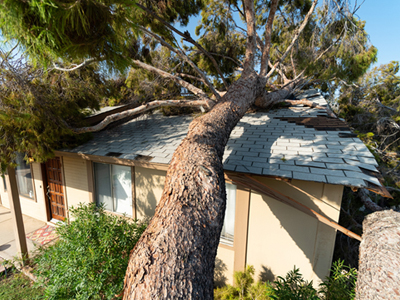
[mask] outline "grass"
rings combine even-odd
[[[44,292],[42,288],[34,287],[32,281],[28,277],[21,273],[15,270],[11,271],[11,269],[6,276],[4,273],[0,273],[0,300],[11,300],[42,299]]]

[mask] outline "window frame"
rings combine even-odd
[[[92,177],[91,179],[92,183],[91,185],[93,188],[91,192],[92,194],[91,198],[94,203],[99,204],[97,197],[96,175],[95,168],[96,170],[95,164],[103,164],[109,166],[110,174],[110,178],[112,178],[112,171],[111,166],[114,165],[126,167],[130,168],[131,178],[131,209],[132,207],[131,216],[126,213],[121,213],[105,209],[106,212],[114,215],[123,216],[130,219],[136,219],[135,194],[135,183],[134,185],[135,170],[134,166],[123,164],[112,162],[107,162],[94,160],[90,161],[90,165]],[[113,198],[113,210],[115,202]],[[112,186],[111,181],[110,184]]]
[[[17,168],[15,168],[16,180],[17,184],[18,194],[20,198],[25,199],[32,201],[37,202],[36,190],[35,185],[34,178],[34,174],[31,161],[27,162],[26,163],[25,156],[27,154],[21,153],[16,154],[24,155],[22,156],[22,160],[28,165],[29,163],[29,168],[31,176],[32,190],[33,196],[32,198],[27,195],[23,194],[21,194],[19,185],[18,184],[18,173]],[[8,177],[8,174],[7,175]]]
[[[221,230],[221,234],[219,240],[219,245],[228,246],[226,247],[232,248],[234,247],[235,237],[236,216],[237,215],[236,212],[237,204],[236,206],[237,199],[237,195],[238,187],[235,183],[231,182],[226,182],[226,192],[227,190],[227,184],[234,186],[235,190],[234,188],[235,194],[234,192],[235,197],[234,201],[235,201],[233,210],[234,212],[234,218],[233,231],[233,235],[231,239],[229,238],[223,237],[222,234],[223,228]],[[226,216],[226,212],[228,211],[225,211],[223,227],[224,227],[225,226]],[[227,197],[226,201],[228,202],[228,192],[226,196]],[[228,203],[226,203],[226,210],[228,206]]]

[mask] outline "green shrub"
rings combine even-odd
[[[249,299],[266,300],[270,299],[289,300],[349,300],[354,299],[357,274],[356,269],[344,266],[343,261],[338,261],[333,264],[331,271],[331,275],[324,280],[320,285],[318,290],[314,289],[312,282],[305,281],[299,270],[295,268],[287,273],[285,277],[279,277],[273,284],[268,282],[266,283],[261,282],[253,283],[254,267],[248,266],[245,272],[235,272],[234,277],[235,282],[234,286],[229,285],[219,288],[214,291],[214,298],[220,300],[245,300]]]
[[[331,274],[324,282],[320,284],[320,292],[322,299],[329,300],[349,300],[354,299],[355,295],[355,291],[357,276],[357,272],[355,268],[351,268],[344,266],[344,261],[338,260],[340,261],[334,262],[331,270]]]
[[[271,285],[269,283],[265,283],[259,282],[255,284],[253,278],[255,270],[253,266],[248,266],[245,272],[234,272],[234,286],[228,285],[221,288],[217,288],[214,292],[214,298],[220,300],[233,300],[237,299],[244,300],[251,299],[264,300],[273,299],[269,296],[271,296],[273,292]]]
[[[313,287],[312,282],[308,282],[304,280],[298,269],[294,268],[293,270],[288,272],[285,278],[279,276],[277,281],[274,282],[275,286],[274,291],[275,293],[272,297],[272,299],[290,300],[294,300],[305,299],[310,300],[319,299],[317,290]]]
[[[94,204],[86,205],[81,205],[77,208],[70,210],[74,219],[69,224],[65,223],[56,229],[60,239],[55,244],[47,248],[42,248],[35,259],[37,275],[40,283],[46,288],[45,293],[47,299],[112,299],[122,291],[124,277],[128,262],[130,251],[134,246],[145,229],[147,225],[135,222],[124,217],[107,214],[102,207],[98,207]]]

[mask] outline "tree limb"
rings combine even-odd
[[[252,72],[254,70],[255,62],[255,55],[257,42],[256,41],[256,35],[257,35],[256,31],[255,20],[254,1],[250,0],[244,0],[243,3],[245,9],[245,13],[247,26],[247,43],[245,57],[244,69],[244,73]]]
[[[265,41],[262,53],[261,62],[260,72],[260,76],[264,76],[266,75],[268,70],[269,54],[271,46],[271,42],[272,28],[273,22],[278,5],[279,0],[272,0],[270,7],[270,10],[265,28]]]
[[[177,49],[172,46],[159,36],[156,34],[139,25],[138,28],[147,34],[151,36],[157,40],[165,47],[169,49],[173,52],[177,54],[179,56],[185,61],[199,74],[202,79],[203,82],[209,87],[212,92],[216,97],[216,99],[220,100],[221,98],[219,94],[215,89],[214,87],[208,79],[207,77],[197,66],[182,50]]]
[[[75,67],[68,68],[64,68],[58,67],[54,62],[53,67],[54,65],[53,69],[49,69],[52,70],[57,70],[67,72],[74,71],[84,67],[94,62],[98,61],[98,59],[94,58],[90,58],[92,59],[87,59],[83,62],[82,63],[77,65],[77,64],[70,65]]]
[[[240,9],[237,4],[236,2],[234,5],[243,18],[245,19],[245,16],[243,11],[241,10]]]
[[[175,27],[171,25],[162,18],[157,15],[157,14],[146,7],[138,3],[135,3],[135,5],[153,16],[158,20],[161,22],[168,28],[184,38],[184,40],[194,45],[210,59],[221,79],[226,89],[228,89],[228,85],[224,77],[222,72],[219,67],[217,63],[210,53],[194,40],[191,37],[187,32],[183,33],[175,28]]]
[[[179,76],[180,77],[185,77],[195,80],[205,83],[203,79],[202,78],[187,74],[183,73],[176,73],[175,75]]]
[[[234,59],[231,57],[225,55],[212,52],[208,52],[212,55],[215,56],[217,56],[230,60],[240,67],[242,67],[242,64],[238,61]],[[199,50],[192,49],[194,50],[191,51],[194,51],[198,53],[203,53]]]
[[[76,133],[96,132],[101,130],[111,123],[125,118],[139,114],[154,108],[166,106],[185,107],[207,107],[207,109],[211,109],[215,103],[213,101],[206,99],[202,100],[195,100],[191,101],[185,100],[156,100],[132,109],[119,113],[114,114],[106,117],[103,121],[96,125],[89,127],[76,128],[72,128],[67,125],[67,127]]]
[[[134,63],[138,66],[149,71],[156,73],[162,76],[162,77],[169,78],[173,80],[180,85],[185,88],[186,88],[197,96],[201,97],[199,98],[204,98],[209,99],[209,98],[204,92],[204,91],[187,82],[176,76],[164,71],[144,63],[138,60],[133,60],[133,64]]]
[[[316,103],[306,99],[307,98],[305,98],[298,100],[294,100],[286,99],[281,102],[288,103],[289,103],[293,105],[303,105],[311,108],[322,109],[326,110],[327,114],[331,117],[336,118],[338,117],[332,112],[328,106],[326,107],[321,106]]]
[[[385,210],[374,202],[373,202],[369,196],[369,191],[365,189],[361,188],[358,192],[359,195],[361,200],[365,206],[367,208],[372,211],[377,212],[375,211],[380,211]]]
[[[350,219],[350,221],[352,224],[354,226],[359,229],[362,229],[362,225],[357,222],[351,215],[351,214],[341,207],[341,212],[345,213]]]
[[[297,31],[294,35],[291,43],[281,57],[274,65],[272,69],[270,70],[266,76],[267,80],[273,73],[277,67],[285,58],[297,40],[307,24],[309,19],[313,12],[318,1],[319,0],[314,0],[311,7]]]
[[[276,69],[280,76],[282,77],[284,84],[288,83],[289,81],[285,74],[284,73],[280,68],[278,68]],[[271,62],[269,61],[268,60],[268,65],[272,68],[273,66]]]

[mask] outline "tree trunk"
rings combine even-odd
[[[220,102],[208,114],[197,118],[190,124],[187,136],[176,150],[169,167],[161,200],[149,225],[134,249],[132,250],[124,284],[124,299],[213,299],[213,279],[214,263],[224,216],[226,203],[225,185],[222,161],[224,149],[232,130],[264,88],[255,72],[243,76],[231,86]]]
[[[363,228],[364,232],[360,246],[359,267],[356,291],[356,300],[381,299],[400,299],[400,213],[387,210],[373,213],[367,216],[363,223]]]

